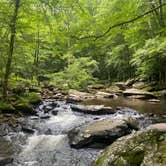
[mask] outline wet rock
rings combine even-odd
[[[35,130],[27,126],[22,126],[22,131],[26,133],[32,134],[36,131]]]
[[[152,114],[148,114],[149,119],[152,121],[152,124],[159,123],[166,123],[166,115],[157,115],[150,113]]]
[[[5,124],[1,124],[0,127],[0,137],[6,136],[8,133],[7,125]]]
[[[152,130],[149,130],[145,131],[139,131],[130,135],[120,138],[102,152],[98,159],[91,165],[96,166],[136,166],[141,165],[152,166],[163,166],[166,164],[166,160],[165,156],[166,152],[166,133],[162,133],[158,131]]]
[[[12,144],[8,141],[3,138],[0,137],[0,166],[5,166],[7,164],[12,163],[13,159],[12,155],[13,153],[13,151]]]
[[[140,98],[141,96],[141,99],[151,99],[156,97],[152,94],[152,93],[137,89],[131,88],[133,89],[128,89],[123,92],[124,96],[132,96],[134,98],[135,97],[139,97]]]
[[[126,122],[122,120],[117,120],[103,119],[105,120],[101,120],[78,127],[70,131],[68,135],[69,139],[69,144],[73,147],[77,148],[88,147],[99,147],[104,145],[108,145],[114,141],[118,138],[125,135],[129,133],[130,131]]]
[[[46,113],[50,112],[53,108],[50,106],[46,106],[44,107],[43,108],[44,112]]]
[[[151,99],[149,100],[148,101],[148,102],[155,103],[160,103],[160,100],[156,99]]]
[[[153,124],[149,126],[148,125],[148,129],[158,130],[160,132],[165,132],[166,134],[166,123],[155,123],[157,124]]]
[[[117,98],[116,94],[112,93],[102,92],[98,92],[94,95],[98,98]]]
[[[58,108],[54,108],[51,112],[53,115],[57,115],[59,113],[57,112],[62,112],[66,110],[68,108],[56,107]]]
[[[40,118],[43,119],[49,119],[50,117],[50,115],[48,114],[44,114],[40,115]]]
[[[122,120],[125,120],[128,125],[130,129],[139,130],[140,126],[139,128],[139,121],[138,120],[131,117],[129,117],[125,119]]]
[[[30,119],[32,120],[36,120],[40,118],[37,116],[31,116]]]
[[[115,113],[115,110],[112,109],[112,107],[106,107],[103,105],[91,105],[87,106],[83,105],[71,105],[71,109],[74,111],[85,113],[90,114],[96,115],[111,114]]]
[[[8,164],[12,163],[13,159],[12,157],[6,157],[8,156],[4,157],[0,157],[0,166],[6,166],[4,165]]]
[[[58,114],[58,110],[53,110],[51,111],[52,115],[56,116]]]

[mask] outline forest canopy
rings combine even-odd
[[[0,81],[4,98],[7,96],[7,91],[18,85],[23,84],[31,85],[34,84],[39,84],[43,81],[48,81],[55,85],[60,85],[68,88],[81,89],[85,89],[87,85],[96,82],[103,80],[109,83],[117,81],[125,81],[130,78],[136,78],[144,80],[148,82],[154,82],[161,87],[165,86],[166,80],[166,0],[89,0],[2,0],[0,3]]]

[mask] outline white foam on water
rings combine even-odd
[[[74,115],[72,112],[73,111],[68,111],[64,112],[59,112],[58,115],[54,116],[53,116],[45,123],[50,124],[55,124],[53,123],[60,125],[62,128],[71,126],[72,125],[79,122],[80,120],[80,118],[79,117]]]
[[[29,156],[37,151],[37,152],[52,151],[55,149],[58,144],[63,144],[64,140],[64,138],[67,136],[63,135],[34,135],[28,138],[28,142],[26,146],[24,148],[21,154],[19,155],[22,156]]]

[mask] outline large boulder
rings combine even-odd
[[[91,165],[95,166],[139,166],[137,165],[146,166],[165,166],[166,164],[166,133],[161,132],[157,130],[149,130],[145,131],[139,131],[130,135],[120,138],[102,152],[98,159]]]
[[[103,120],[99,120],[92,123],[87,124],[82,126],[71,130],[68,135],[69,139],[69,144],[73,147],[77,148],[88,147],[102,147],[108,145],[114,141],[118,138],[130,133],[130,130],[126,122],[122,120],[117,120],[105,119]]]
[[[148,99],[155,98],[155,97],[152,93],[145,91],[133,88],[132,89],[128,89],[123,92],[124,96],[130,97],[131,98],[135,98]]]
[[[88,106],[82,105],[71,105],[71,109],[74,111],[85,113],[90,114],[96,115],[111,114],[115,113],[115,110],[112,109],[112,107],[106,107],[103,105],[86,105]]]

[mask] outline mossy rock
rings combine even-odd
[[[123,137],[119,139],[111,145],[105,150],[102,153],[99,157],[97,161],[94,162],[93,166],[140,166],[138,165],[145,166],[165,166],[166,164],[166,133],[163,133],[156,130],[150,130],[146,131],[140,131],[127,136]]]
[[[166,88],[165,90],[157,91],[152,92],[155,96],[163,98],[166,98]]]

